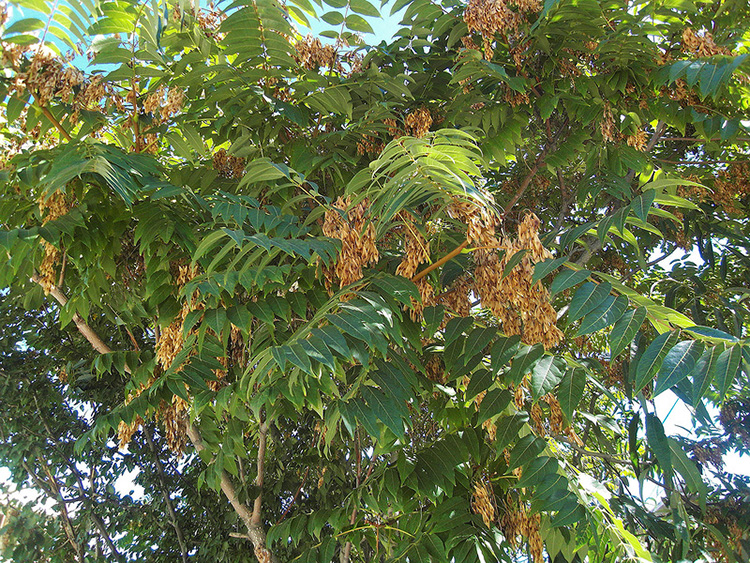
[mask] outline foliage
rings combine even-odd
[[[723,468],[723,454],[750,449],[750,348],[746,342],[750,182],[748,139],[750,8],[741,0],[494,0],[401,0],[379,9],[367,0],[253,0],[197,8],[185,0],[57,2],[18,0],[2,19],[2,175],[0,182],[2,322],[2,461],[15,484],[35,489],[50,500],[47,510],[7,497],[2,530],[4,556],[24,560],[390,561],[498,561],[747,560],[749,539],[748,480]],[[661,398],[671,391],[691,412],[691,436],[667,436]],[[380,9],[399,15],[401,27],[392,40],[370,45],[363,39],[384,21]],[[123,494],[121,478],[138,467],[144,498]],[[668,263],[678,248],[701,254]],[[311,24],[325,40],[297,31]]]

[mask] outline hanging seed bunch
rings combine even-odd
[[[164,401],[161,402],[157,411],[156,419],[162,422],[165,430],[165,439],[170,450],[179,456],[184,452],[187,441],[187,429],[188,421],[189,403],[176,395],[172,397],[171,404]]]
[[[383,123],[387,126],[388,133],[395,139],[399,138],[405,134],[403,130],[399,127],[395,119],[391,118],[383,119]]]
[[[690,449],[693,459],[702,465],[711,464],[718,470],[722,470],[724,466],[724,461],[723,457],[726,452],[726,447],[723,447],[719,439],[705,439],[693,444]]]
[[[126,448],[139,428],[143,425],[144,421],[138,414],[131,424],[129,424],[122,421],[119,422],[117,432],[119,445],[119,449],[122,450]]]
[[[242,177],[245,172],[246,159],[241,157],[236,157],[228,154],[226,150],[222,148],[215,152],[213,156],[213,167],[221,177],[238,179]]]
[[[688,27],[682,32],[682,51],[700,57],[709,57],[717,55],[733,55],[732,50],[725,47],[721,47],[716,44],[711,33],[707,31],[702,30],[697,33]]]
[[[421,107],[407,114],[404,121],[407,131],[407,133],[414,137],[421,138],[425,136],[429,130],[433,122],[433,119],[428,109]]]
[[[40,283],[46,295],[55,285],[57,280],[56,267],[61,255],[60,250],[42,238],[42,244],[44,251],[44,256],[38,269],[41,280]],[[58,190],[47,197],[41,196],[38,202],[43,225],[55,220],[68,213],[70,206],[66,200],[66,196],[62,191]]]
[[[464,19],[470,33],[478,32],[482,35],[484,47],[484,56],[486,60],[491,60],[494,54],[493,42],[497,33],[510,37],[518,36],[521,25],[526,21],[529,14],[538,13],[541,9],[541,2],[537,0],[470,0],[464,14]]]
[[[195,299],[188,299],[183,305],[180,311],[170,324],[161,331],[159,339],[156,346],[156,360],[163,371],[168,370],[175,358],[182,349],[183,343],[183,324],[186,317],[189,313],[197,308]],[[197,275],[197,265],[193,267],[185,265],[175,265],[176,273],[176,285],[181,289],[191,280]]]
[[[504,88],[503,99],[508,103],[514,108],[529,103],[530,99],[528,94],[524,92],[518,92],[506,86]]]
[[[490,529],[495,519],[495,513],[494,496],[491,485],[486,478],[482,478],[474,482],[471,506],[473,512],[481,516],[486,526]]]
[[[350,197],[344,198],[339,197],[325,214],[323,229],[324,235],[341,241],[342,249],[337,261],[332,270],[324,269],[326,284],[330,289],[334,276],[339,280],[339,286],[343,287],[355,282],[363,277],[362,268],[371,263],[377,263],[379,255],[376,245],[376,234],[374,225],[368,220],[369,201],[366,199],[356,205],[352,205]]]
[[[600,123],[600,129],[602,136],[604,142],[614,142],[618,134],[612,110],[609,104],[605,104],[603,111],[602,119]]]
[[[641,152],[645,151],[647,144],[648,139],[648,135],[644,129],[640,129],[633,135],[628,135],[625,137],[627,145],[636,149]]]
[[[445,368],[441,355],[435,354],[430,356],[430,357],[425,364],[425,376],[432,381],[439,383],[445,383],[446,379]]]
[[[501,260],[493,249],[479,249],[474,251],[476,288],[482,302],[502,323],[504,332],[509,335],[520,334],[524,343],[529,344],[541,343],[548,349],[558,345],[562,339],[563,334],[556,326],[556,313],[550,302],[549,291],[539,282],[531,283],[535,264],[551,257],[551,253],[543,247],[538,236],[540,220],[531,212],[523,219],[518,228],[518,236],[515,241],[505,237],[497,246],[505,252]],[[504,271],[510,259],[519,252],[527,251],[519,263],[503,278]]]
[[[544,563],[543,552],[543,541],[541,537],[540,530],[541,517],[539,513],[536,513],[531,515],[527,516],[525,523],[526,525],[523,534],[528,539],[529,549],[534,563]]]
[[[430,257],[430,247],[429,243],[417,228],[412,215],[407,212],[400,212],[397,217],[403,223],[399,230],[403,233],[403,252],[402,259],[396,270],[396,274],[410,279],[415,275],[420,264],[428,262]],[[434,303],[434,290],[425,277],[417,281],[421,297],[421,304],[412,300],[411,316],[415,321],[421,318],[424,307]]]
[[[184,91],[180,88],[169,88],[161,84],[157,90],[147,95],[142,106],[144,111],[154,115],[155,123],[164,123],[171,117],[181,111],[184,100]]]
[[[323,45],[319,39],[308,34],[307,36],[298,40],[295,44],[295,53],[294,58],[300,66],[308,70],[317,70],[322,67],[332,70],[344,71],[338,59],[336,48],[332,45]]]
[[[538,436],[542,437],[546,437],[545,419],[543,411],[541,407],[537,401],[532,406],[530,410],[530,416],[535,430]]]
[[[453,282],[449,288],[438,297],[438,301],[458,316],[463,317],[469,316],[471,312],[471,308],[470,295],[474,288],[474,283],[472,277],[468,274],[463,274]]]
[[[720,411],[719,419],[726,433],[742,442],[745,447],[750,447],[750,399],[737,399],[726,401]]]

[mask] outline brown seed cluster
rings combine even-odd
[[[226,150],[222,148],[215,152],[213,156],[213,167],[223,178],[240,178],[244,175],[245,169],[246,159],[241,157],[236,157],[228,154]]]
[[[295,44],[295,60],[304,68],[310,70],[316,70],[323,67],[333,70],[343,70],[339,61],[336,48],[332,45],[327,44],[323,45],[319,38],[308,35],[298,40]]]
[[[702,30],[697,33],[688,27],[683,31],[682,38],[682,51],[700,57],[709,57],[717,55],[733,55],[732,50],[725,47],[721,47],[716,44],[711,33],[707,31]]]
[[[750,399],[738,399],[729,400],[725,402],[720,411],[720,421],[726,433],[736,439],[740,440],[746,448],[750,448]]]
[[[475,264],[475,287],[482,303],[486,307],[501,321],[504,333],[508,335],[520,334],[523,342],[529,344],[541,343],[548,349],[558,345],[564,336],[556,326],[557,315],[550,302],[549,292],[539,281],[531,283],[535,264],[551,257],[551,253],[543,247],[538,236],[540,221],[532,212],[526,216],[518,226],[518,236],[514,241],[506,237],[500,241],[494,240],[480,246],[473,252]],[[522,251],[526,251],[519,263],[504,277],[506,267],[513,256]],[[505,251],[503,258],[499,258],[496,248]]]
[[[376,244],[376,236],[375,227],[368,217],[369,201],[365,199],[356,205],[352,205],[350,196],[345,199],[339,197],[325,213],[323,228],[324,235],[341,241],[342,245],[341,252],[332,270],[324,267],[324,273],[327,287],[331,287],[335,276],[339,281],[339,286],[343,287],[360,280],[363,276],[362,268],[371,263],[376,263],[379,259],[379,253]]]
[[[105,83],[100,75],[86,76],[69,62],[75,56],[71,53],[61,58],[45,48],[6,44],[2,44],[2,57],[4,66],[15,71],[9,86],[10,93],[18,96],[23,99],[27,93],[33,94],[37,105],[46,107],[52,99],[57,98],[71,105],[72,110],[68,119],[74,126],[78,122],[80,111],[86,109],[91,110],[100,109],[102,104],[113,104],[122,110],[123,99],[114,89],[111,84]]]
[[[715,439],[705,439],[693,444],[690,448],[691,456],[702,465],[710,464],[719,470],[723,470],[725,449],[719,440]]]
[[[513,37],[518,35],[521,26],[529,15],[541,11],[541,2],[537,0],[470,0],[464,14],[464,20],[468,27],[470,33],[478,32],[482,35],[484,47],[484,56],[486,60],[491,60],[494,54],[494,48],[493,44],[496,34],[499,33],[506,37]]]
[[[485,525],[490,529],[495,519],[495,509],[494,496],[491,484],[485,477],[474,482],[473,489],[474,491],[472,496],[471,507],[473,512],[481,516]]]
[[[429,130],[433,122],[433,119],[428,109],[421,107],[407,114],[405,120],[405,124],[408,134],[418,138],[421,138],[425,136]]]
[[[713,192],[698,186],[687,185],[678,187],[678,195],[689,198],[693,201],[704,201],[720,206],[729,214],[745,214],[746,212],[739,201],[750,195],[750,165],[746,162],[736,162],[717,174],[713,183]],[[700,178],[689,175],[688,180],[699,182]],[[682,215],[675,210],[671,212],[681,219]]]
[[[396,274],[409,279],[415,275],[420,264],[429,262],[430,256],[430,247],[429,243],[417,228],[413,216],[406,211],[399,213],[398,218],[401,222],[399,229],[403,234],[403,250],[402,259],[396,270]],[[415,321],[421,318],[424,307],[434,304],[434,290],[432,285],[423,277],[416,284],[420,291],[421,302],[412,301],[411,316]]]
[[[40,284],[47,295],[56,284],[57,280],[56,266],[60,258],[61,254],[59,249],[45,240],[42,240],[42,245],[44,249],[44,256],[39,266]],[[41,197],[38,201],[43,224],[55,220],[69,212],[70,207],[63,192],[58,190],[47,197]]]
[[[164,123],[171,117],[181,111],[184,100],[184,93],[183,89],[175,87],[171,89],[162,84],[157,90],[147,95],[143,103],[143,110],[148,113],[153,114],[157,123]]]
[[[602,117],[600,124],[600,128],[603,140],[610,143],[613,142],[617,138],[618,134],[612,110],[609,104],[605,104]]]
[[[543,542],[540,532],[541,517],[539,513],[529,514],[525,503],[514,498],[509,494],[503,503],[504,513],[499,522],[500,527],[507,541],[514,549],[519,547],[519,536],[525,537],[528,542],[530,552],[534,563],[543,563]]]
[[[357,154],[361,155],[370,154],[380,154],[385,146],[376,136],[364,134],[357,143]]]

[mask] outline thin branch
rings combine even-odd
[[[147,444],[154,458],[158,476],[162,491],[162,495],[166,504],[170,518],[170,522],[175,530],[180,548],[182,561],[187,563],[188,552],[184,537],[180,526],[179,525],[175,511],[169,495],[163,465],[154,445],[150,429],[145,425],[143,425],[143,433],[146,438]]]
[[[302,481],[296,491],[291,502],[284,511],[279,519],[275,525],[280,524],[285,518],[295,503],[305,483],[309,473],[310,467],[308,466],[303,477]]]
[[[664,142],[675,141],[685,141],[690,142],[701,143],[718,142],[723,140],[719,138],[704,139],[692,137],[666,137],[662,139]],[[741,142],[750,142],[750,138],[746,138],[738,137],[732,141]]]
[[[72,319],[79,331],[93,347],[97,351],[102,354],[107,354],[113,352],[109,347],[77,312]],[[49,294],[63,307],[68,303],[68,299],[62,291],[54,286],[50,288]],[[30,279],[41,285],[41,277],[35,272]],[[130,372],[130,368],[126,365],[126,371]]]
[[[220,488],[247,529],[247,534],[241,536],[235,535],[231,537],[242,537],[250,540],[254,547],[255,555],[261,563],[278,563],[275,555],[266,548],[266,535],[259,517],[257,524],[254,520],[254,514],[245,504],[240,501],[236,490],[228,474],[223,470],[220,476]],[[207,449],[199,430],[194,424],[188,423],[187,434],[198,453]],[[265,451],[265,433],[263,439],[263,448]]]
[[[38,106],[42,112],[45,117],[51,122],[60,133],[67,141],[71,141],[72,139],[71,135],[68,133],[62,125],[55,117],[47,107],[40,104],[38,98],[34,93],[34,98]]]
[[[438,268],[459,254],[470,244],[468,240],[462,243],[452,251],[436,262],[430,265],[420,272],[415,275],[411,280],[412,282],[416,282],[421,279],[434,270]]]
[[[564,443],[579,454],[587,456],[601,459],[614,464],[629,466],[633,464],[629,461],[621,459],[611,455],[598,452],[591,451],[581,447],[574,443],[565,436],[554,435],[553,438],[557,441]]]

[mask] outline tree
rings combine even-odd
[[[179,560],[278,561],[505,561],[744,560],[748,557],[749,481],[723,468],[723,454],[750,449],[750,348],[746,342],[750,174],[748,166],[748,5],[741,0],[544,0],[401,0],[385,8],[402,19],[393,40],[370,46],[365,39],[382,16],[368,0],[253,0],[197,7],[185,0],[53,2],[22,0],[2,17],[2,176],[0,187],[2,322],[0,449],[12,481],[51,499],[47,512],[8,496],[3,517],[3,554],[19,561]],[[691,412],[692,433],[669,437],[657,397],[671,391]],[[121,477],[136,469],[145,498],[125,494]],[[668,262],[679,248],[699,254]],[[312,23],[324,38],[299,34]]]

